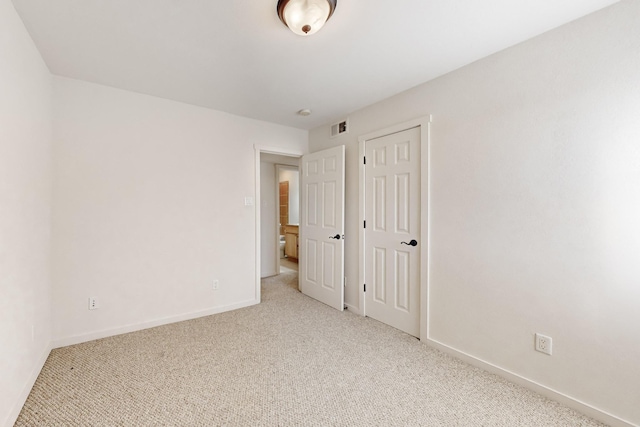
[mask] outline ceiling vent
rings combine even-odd
[[[331,138],[334,138],[342,134],[347,133],[348,133],[348,119],[346,119],[332,125],[331,124],[330,133]]]

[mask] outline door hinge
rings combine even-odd
[[[364,284],[364,292],[366,292],[366,284]]]
[[[366,220],[364,220],[364,227],[366,230]]]
[[[365,166],[366,164],[366,157],[364,157],[363,159],[364,161]]]

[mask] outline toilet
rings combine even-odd
[[[279,245],[280,249],[280,258],[285,258],[285,239],[284,235],[281,235],[280,237],[280,241]]]

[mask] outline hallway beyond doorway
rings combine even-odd
[[[281,258],[280,261],[280,274],[289,272],[294,271],[298,272],[298,263],[289,260],[289,259],[285,258]]]

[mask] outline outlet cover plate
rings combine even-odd
[[[548,355],[552,355],[552,338],[538,333],[535,333],[535,350],[544,353]]]

